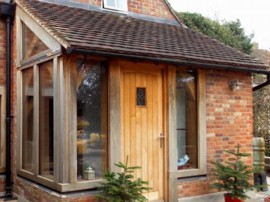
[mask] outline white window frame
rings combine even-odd
[[[108,0],[103,0],[103,5],[105,9],[109,9],[121,11],[128,11],[128,3],[127,1],[129,0],[114,0],[116,6],[114,7],[108,5]]]

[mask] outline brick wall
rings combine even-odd
[[[251,76],[246,73],[227,72],[210,70],[206,75],[206,82],[207,112],[206,116],[207,124],[207,177],[201,177],[197,179],[187,180],[180,182],[178,188],[178,196],[182,198],[216,192],[210,186],[214,179],[210,174],[211,166],[210,162],[215,160],[224,161],[228,160],[229,155],[223,152],[223,150],[232,149],[236,149],[238,142],[241,146],[241,151],[251,153],[253,150],[253,117],[252,104],[253,100],[251,84]],[[228,85],[228,80],[234,80],[239,79],[243,84],[240,90],[234,91],[229,90]],[[253,161],[253,157],[251,156],[245,159],[246,163],[252,167]]]
[[[148,15],[153,16],[160,17],[168,19],[174,19],[174,17],[171,13],[167,6],[165,4],[163,0],[128,0],[128,11],[140,14]],[[73,0],[77,2],[88,3],[97,6],[102,6],[102,0]]]
[[[0,18],[1,19],[0,22],[0,86],[6,85],[5,84],[5,54],[6,54],[5,51],[6,44],[5,41],[6,32],[5,23],[4,19],[2,19]]]
[[[61,195],[58,193],[50,190],[43,187],[27,181],[23,179],[17,179],[15,190],[14,190],[16,194],[19,194],[18,198],[22,198],[27,200],[31,202],[82,202],[97,202],[95,196],[89,194],[85,192],[85,193],[78,194],[74,193],[72,197],[65,195],[66,194]]]
[[[168,8],[165,4],[163,0],[129,0],[128,3],[128,5],[129,11],[143,14],[148,15],[161,17],[169,19],[174,19]]]

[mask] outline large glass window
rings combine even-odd
[[[39,72],[38,77],[34,77],[34,73],[33,66],[22,71],[23,85],[23,98],[22,100],[23,104],[22,109],[23,114],[22,119],[22,125],[23,129],[22,134],[22,169],[35,174],[41,175],[46,178],[52,179],[54,175],[54,118],[53,114],[54,110],[53,99],[53,61],[42,63],[36,67],[36,71]],[[35,160],[37,156],[39,163],[37,166]],[[35,173],[36,168],[39,168],[39,172]],[[35,91],[38,85],[39,91]],[[38,119],[33,118],[38,116]]]
[[[30,69],[27,69],[22,72],[23,78],[23,120],[22,124],[23,128],[22,133],[22,146],[23,144],[22,151],[22,168],[30,172],[33,172],[34,166],[34,85],[33,72],[33,68],[28,68]]]
[[[53,62],[52,61],[45,63],[41,64],[39,68],[39,86],[40,90],[39,101],[39,166],[40,172],[39,174],[49,178],[53,178],[54,170],[53,163],[54,165],[54,148],[53,150],[54,143],[53,138],[54,140],[54,123],[53,110],[54,112],[53,103]]]
[[[49,58],[47,54],[50,50],[36,33],[42,32],[42,29],[34,29],[25,25],[31,22],[20,21],[18,30],[22,32],[19,40],[21,49],[18,49],[18,60],[23,62],[19,64],[18,75],[18,89],[20,92],[18,98],[18,134],[20,142],[20,148],[17,150],[21,151],[18,161],[18,175],[61,192],[70,192],[94,188],[100,186],[100,181],[108,168],[108,74],[106,65],[100,61],[75,59],[74,57],[62,56],[57,51],[57,45],[52,37],[47,41],[54,52],[50,52]],[[114,7],[115,5],[109,4]]]
[[[183,71],[180,70],[176,72],[176,98],[177,120],[177,144],[178,160],[177,164],[178,166],[178,170],[189,169],[194,168],[198,168],[198,141],[197,118],[197,91],[196,73],[193,71]]]
[[[81,61],[83,62],[78,62],[77,71],[77,172],[78,170],[77,176],[79,181],[84,180],[89,180],[99,178],[103,176],[108,167],[108,145],[107,141],[108,137],[107,118],[108,105],[107,96],[107,79],[108,77],[106,68],[100,63]]]

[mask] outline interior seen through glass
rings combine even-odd
[[[177,164],[179,170],[185,169],[198,168],[198,150],[197,115],[197,99],[196,80],[196,76],[195,72],[191,71],[181,71],[177,71],[176,86],[176,98],[177,120],[177,142],[178,160]]]
[[[33,141],[34,135],[33,136],[34,129],[34,125],[33,120],[34,114],[34,105],[33,107],[34,99],[34,87],[33,72],[33,68],[29,68],[27,69],[22,71],[23,79],[23,122],[22,127],[23,125],[22,138],[22,168],[30,172],[33,172],[34,166],[34,139]]]
[[[41,64],[39,68],[40,93],[39,100],[39,174],[44,176],[48,178],[53,178],[54,172],[54,119],[53,112],[54,114],[53,97],[53,62],[52,61]]]
[[[103,176],[108,167],[108,157],[107,150],[108,152],[107,133],[108,132],[107,125],[107,86],[107,70],[101,63],[93,62],[79,61],[77,67],[77,168],[78,172],[77,174],[78,180],[92,180]]]

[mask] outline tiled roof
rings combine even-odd
[[[102,12],[87,10],[42,2],[35,0],[17,0],[17,4],[21,7],[62,44],[66,49],[72,48],[89,51],[99,51],[99,52],[120,54],[130,56],[146,56],[149,58],[162,58],[164,61],[169,60],[179,61],[179,63],[187,61],[194,61],[199,63],[203,63],[225,65],[232,67],[256,69],[265,69],[266,66],[257,60],[252,58],[221,43],[189,29],[178,26],[141,20],[126,16],[127,15],[108,12]]]

